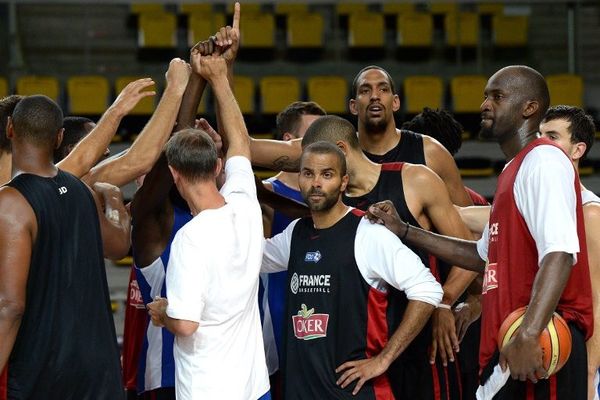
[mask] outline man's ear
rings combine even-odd
[[[539,103],[535,100],[530,100],[526,102],[526,103],[522,114],[525,119],[529,118],[533,115],[537,113],[539,109]]]
[[[221,158],[217,158],[217,161],[215,169],[215,177],[218,177],[221,172],[223,168],[223,162]]]
[[[181,179],[181,177],[177,171],[170,165],[168,165],[168,167],[170,171],[173,178],[174,183],[177,184]]]
[[[291,140],[296,138],[296,136],[289,132],[285,132],[282,136],[282,140],[287,141]]]
[[[55,149],[58,149],[63,140],[64,136],[64,128],[61,128],[57,134],[56,138]]]
[[[6,137],[9,139],[13,139],[14,137],[14,128],[12,120],[12,117],[9,116],[7,119],[6,133]]]
[[[340,187],[341,191],[341,192],[345,192],[349,181],[349,175],[347,174],[342,177],[342,182]]]
[[[349,109],[351,114],[354,115],[358,115],[358,112],[356,104],[356,100],[354,99],[350,99],[349,102]]]
[[[396,94],[395,93],[393,100],[393,106],[392,108],[394,112],[398,111],[400,109],[401,103],[399,96]]]
[[[579,142],[574,145],[574,149],[571,155],[570,155],[573,161],[576,161],[582,158],[586,151],[587,147],[586,143],[582,142]]]

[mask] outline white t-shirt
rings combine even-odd
[[[525,157],[515,179],[513,191],[517,208],[523,217],[530,232],[536,244],[538,255],[538,265],[547,254],[553,252],[565,252],[573,255],[574,264],[579,248],[576,213],[576,196],[574,183],[575,173],[573,166],[568,158],[560,149],[550,145],[540,145],[531,150]],[[487,260],[489,227],[487,224],[481,238],[477,244],[478,253],[483,260]]]
[[[442,298],[443,290],[430,271],[424,266],[419,257],[401,242],[396,235],[381,225],[374,224],[363,218],[358,226],[354,243],[355,258],[360,272],[364,280],[372,287],[380,291],[386,292],[389,285],[405,292],[408,299],[422,301],[437,307]],[[289,260],[293,228],[299,220],[295,220],[281,233],[266,241],[265,250],[263,256],[262,272],[278,272],[287,269]]]
[[[600,203],[600,198],[596,194],[591,191],[587,189],[583,189],[581,195],[582,193],[582,205],[584,205],[590,203]]]
[[[256,400],[269,390],[269,381],[265,360],[257,299],[259,273],[263,249],[261,209],[257,200],[255,183],[249,160],[240,156],[230,158],[225,165],[226,182],[221,191],[227,204],[220,208],[202,211],[183,227],[178,232],[173,240],[166,280],[168,301],[167,314],[172,318],[199,322],[199,329],[189,337],[176,336],[174,354],[176,368],[176,394],[178,399],[223,399]]]

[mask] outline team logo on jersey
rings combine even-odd
[[[314,314],[314,307],[309,310],[305,304],[302,304],[300,309],[297,315],[292,316],[292,321],[294,330],[294,334],[297,339],[306,340],[310,340],[325,337],[327,336],[327,330],[329,314]]]
[[[498,288],[497,271],[497,263],[487,263],[486,266],[483,279],[482,293],[485,294],[490,290]]]
[[[60,195],[62,195],[66,193],[67,193],[67,188],[65,186],[61,186],[63,187],[58,188],[58,191]]]
[[[306,253],[304,261],[307,262],[311,262],[318,263],[322,257],[321,253],[318,251],[314,251],[316,252],[308,252]]]
[[[290,291],[295,295],[298,293],[330,293],[331,281],[331,275],[327,274],[298,274],[295,272],[292,276],[290,282]]]
[[[137,280],[133,279],[130,283],[129,288],[129,305],[138,309],[145,309],[146,307],[144,303],[143,299]]]
[[[499,222],[494,222],[496,223],[492,223],[489,227],[489,242],[495,242],[498,240],[499,228]]]
[[[296,273],[294,273],[291,278],[290,285],[291,292],[294,294],[297,294],[299,286],[299,281],[298,274]]]

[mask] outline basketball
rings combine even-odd
[[[549,376],[558,372],[564,365],[568,359],[571,351],[572,341],[571,334],[568,326],[564,319],[558,314],[554,312],[552,317],[547,326],[542,332],[539,339],[543,354],[543,368],[547,370]],[[520,307],[508,315],[501,325],[498,334],[498,348],[502,349],[514,335],[521,324],[527,307]]]

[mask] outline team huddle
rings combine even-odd
[[[97,123],[81,117],[65,117],[57,103],[42,95],[0,98],[0,283],[0,399],[428,399],[597,399],[600,348],[600,198],[580,184],[577,168],[594,143],[595,123],[583,110],[569,106],[552,107],[544,76],[528,66],[507,66],[488,78],[481,107],[481,137],[498,142],[508,162],[499,177],[493,204],[464,185],[452,155],[459,149],[462,127],[445,111],[427,109],[398,129],[393,115],[401,107],[392,76],[380,66],[368,66],[359,71],[352,84],[349,108],[358,124],[328,114],[314,102],[293,102],[277,116],[278,141],[250,137],[232,88],[233,68],[239,47],[240,4],[235,4],[233,22],[191,49],[189,63],[174,58],[165,74],[166,88],[152,117],[127,151],[107,158],[107,148],[122,118],[146,95],[153,80],[143,78],[128,85]],[[122,356],[117,343],[103,258],[120,259],[131,250],[133,258]],[[555,312],[565,320],[572,352],[559,371],[545,369],[540,336]],[[210,86],[217,105],[217,129],[195,116],[205,87]],[[507,316],[521,307],[527,307],[511,338],[499,344],[498,333]],[[139,187],[127,208],[118,187],[135,180]],[[253,175],[253,165],[280,172],[263,182]]]

